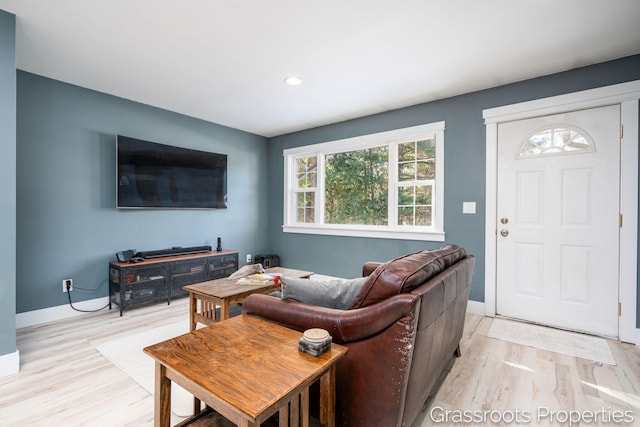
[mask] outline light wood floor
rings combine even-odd
[[[455,416],[479,417],[488,422],[470,423],[464,425],[493,426],[516,425],[569,426],[568,416],[580,418],[582,422],[572,422],[572,426],[602,426],[621,425],[640,426],[640,348],[633,345],[607,340],[617,362],[617,366],[607,365],[597,366],[588,360],[486,337],[494,318],[467,314],[464,333],[461,343],[462,357],[456,360],[433,400],[429,404],[414,427],[440,426],[454,424],[441,422],[446,416],[455,421]],[[611,418],[619,415],[623,417],[620,423],[613,422]],[[515,416],[520,416],[521,424],[509,421]],[[586,419],[594,412],[598,412],[597,418]]]
[[[20,373],[0,379],[0,426],[151,426],[153,422],[153,399],[149,393],[100,354],[94,346],[105,341],[139,333],[146,330],[180,321],[188,322],[188,302],[186,298],[173,301],[170,306],[160,303],[127,311],[120,318],[118,310],[104,311],[50,324],[25,328],[16,331],[21,361]],[[618,425],[640,425],[640,349],[635,346],[609,341],[618,366],[595,366],[590,361],[493,339],[486,336],[493,319],[468,313],[461,345],[462,357],[456,360],[434,399],[413,427],[452,425],[452,417],[463,415],[462,411],[479,411],[495,418],[528,413],[530,421],[521,425],[570,425],[548,422],[549,418],[536,419],[538,409],[555,411],[560,418],[574,409],[584,416],[585,411],[600,412],[600,417],[628,411],[636,420],[631,423]],[[613,422],[582,422],[578,425],[617,425]],[[507,423],[469,423],[464,425],[503,425]],[[443,422],[443,411],[449,411],[449,422]]]

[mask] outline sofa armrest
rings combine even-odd
[[[362,276],[365,277],[369,276],[378,266],[382,264],[381,262],[365,262],[367,263],[363,264],[362,271]]]
[[[351,310],[345,310],[333,309],[305,304],[300,302],[259,294],[252,294],[246,298],[243,304],[243,314],[254,315],[283,325],[287,327],[301,331],[312,328],[321,328],[329,331],[335,343],[345,343],[368,338],[381,332],[398,320],[411,314],[419,302],[419,297],[411,294],[404,294],[398,295],[367,307]]]

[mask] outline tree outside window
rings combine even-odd
[[[386,225],[388,221],[388,147],[377,147],[375,148],[325,155],[325,202],[324,207],[325,211],[324,220],[325,224],[349,224]]]

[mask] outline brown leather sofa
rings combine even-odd
[[[327,329],[335,342],[349,347],[349,353],[338,362],[336,376],[336,424],[345,427],[372,427],[411,426],[437,385],[440,377],[447,372],[454,356],[460,356],[459,342],[462,336],[469,291],[475,259],[459,246],[446,245],[439,249],[409,254],[384,263],[366,263],[363,267],[363,274],[368,277],[349,310],[331,309],[265,295],[250,295],[243,304],[243,314],[259,316],[300,331],[312,328]]]

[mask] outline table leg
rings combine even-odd
[[[289,415],[288,404],[284,406],[279,410],[279,421],[278,425],[281,426],[287,426],[289,421]]]
[[[300,397],[300,427],[309,427],[309,388],[306,388],[301,392]]]
[[[300,395],[297,395],[291,400],[289,405],[290,409],[289,418],[289,427],[299,427],[300,415]]]
[[[190,298],[189,302],[190,308],[190,331],[194,331],[195,330],[197,325],[196,324],[195,315],[197,311],[197,299],[194,292],[189,292]]]
[[[161,362],[155,361],[155,382],[154,405],[154,427],[170,427],[171,407],[171,380],[166,375],[166,368]]]
[[[229,301],[225,299],[223,299],[221,303],[220,312],[220,322],[229,318]]]
[[[320,378],[320,427],[335,427],[335,378],[336,368],[334,363]]]

